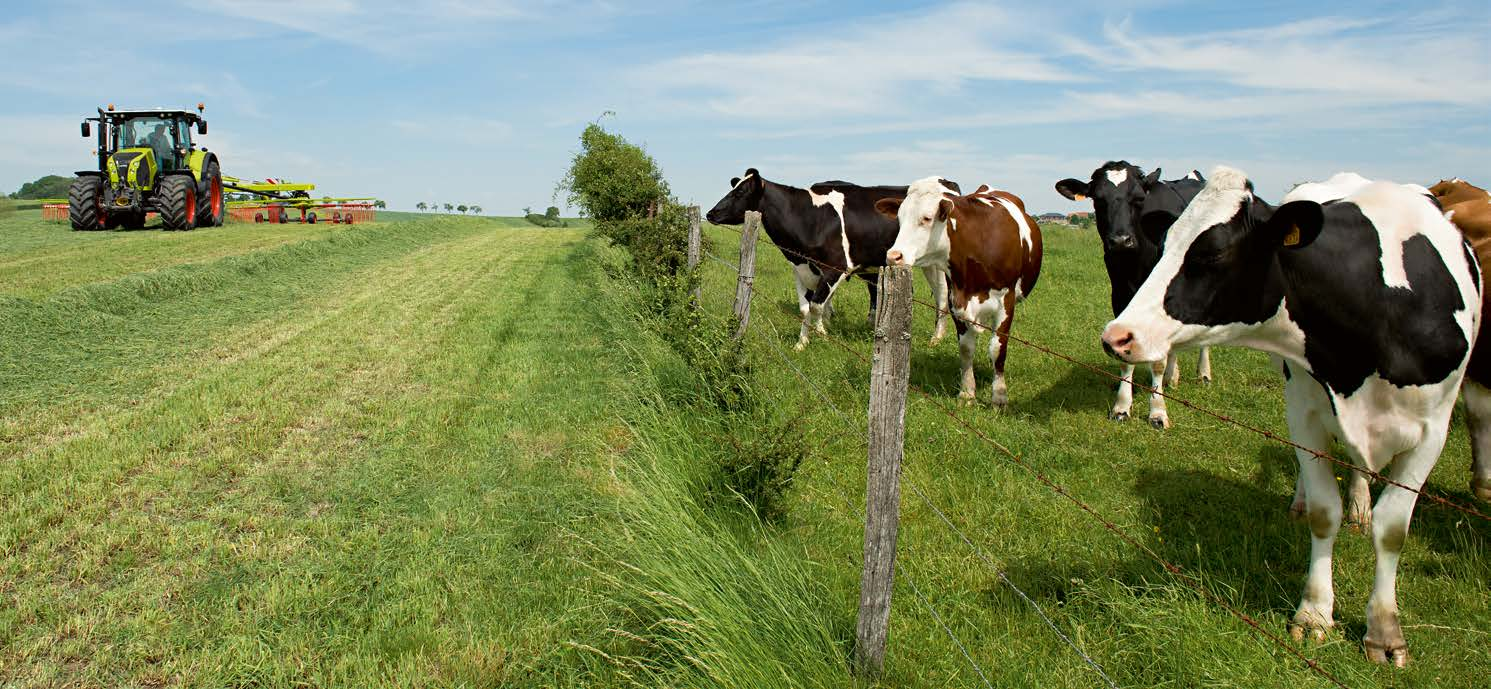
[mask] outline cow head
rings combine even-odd
[[[1096,222],[1106,252],[1129,252],[1138,249],[1138,234],[1144,201],[1150,190],[1158,181],[1160,173],[1159,168],[1146,176],[1140,168],[1125,161],[1110,161],[1093,172],[1089,183],[1072,178],[1062,180],[1055,185],[1057,191],[1068,199],[1079,201],[1091,198],[1093,202]]]
[[[1149,241],[1156,245],[1162,245],[1169,227],[1177,220],[1189,203],[1205,185],[1205,178],[1197,171],[1193,170],[1182,179],[1158,182],[1150,186],[1142,204],[1138,223],[1140,231]],[[1153,175],[1158,176],[1158,169]]]
[[[749,211],[759,211],[764,188],[764,182],[756,168],[749,168],[742,177],[733,178],[730,182],[731,190],[705,215],[709,223],[720,225],[738,225],[744,223],[745,213]]]
[[[950,245],[948,233],[950,226],[955,230],[955,222],[952,218],[956,193],[940,177],[928,177],[910,185],[904,198],[887,197],[876,201],[875,208],[879,213],[898,221],[899,229],[894,243],[887,253],[887,264],[923,267],[945,265],[949,259]]]
[[[1160,260],[1124,310],[1102,332],[1104,347],[1111,355],[1130,363],[1163,360],[1174,347],[1220,344],[1237,339],[1244,331],[1269,319],[1277,312],[1282,296],[1266,279],[1278,252],[1301,249],[1315,240],[1323,225],[1323,209],[1315,201],[1294,201],[1275,208],[1256,198],[1244,173],[1230,168],[1218,167],[1206,185],[1169,229]]]

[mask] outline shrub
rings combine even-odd
[[[618,134],[608,133],[599,124],[591,123],[581,134],[581,151],[575,155],[570,168],[559,184],[559,189],[567,191],[569,202],[578,207],[598,224],[619,221],[646,215],[659,201],[668,197],[669,189],[656,162],[639,147],[628,142]]]
[[[813,449],[802,426],[802,419],[809,417],[802,410],[784,417],[775,417],[776,412],[757,408],[727,416],[725,432],[715,438],[717,449],[709,477],[704,485],[703,503],[716,507],[744,504],[764,522],[776,522],[784,515],[788,504],[786,498],[794,483],[797,472]]]

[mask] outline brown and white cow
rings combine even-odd
[[[1483,330],[1472,352],[1462,391],[1467,407],[1467,427],[1470,433],[1473,462],[1472,491],[1479,499],[1491,501],[1491,340]],[[1470,244],[1484,275],[1491,275],[1491,193],[1457,178],[1439,182],[1429,188],[1441,205],[1445,214]],[[1483,293],[1481,328],[1486,328],[1486,318],[1491,315],[1491,290]]]
[[[1003,407],[1008,401],[1004,370],[1008,339],[1016,305],[1030,293],[1038,279],[1042,256],[1042,240],[1037,222],[1027,214],[1022,200],[1010,193],[994,190],[985,185],[966,197],[944,185],[940,177],[928,177],[910,185],[904,198],[883,198],[874,205],[877,211],[899,221],[899,232],[887,256],[887,266],[907,265],[944,272],[950,277],[949,304],[958,333],[962,366],[960,398],[971,400],[977,396],[972,357],[979,333],[975,323],[994,331],[989,350],[995,373],[991,397],[992,404]]]

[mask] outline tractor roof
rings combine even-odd
[[[99,109],[100,117],[86,119],[130,119],[140,117],[157,117],[177,119],[183,119],[190,123],[194,123],[202,118],[200,114],[189,110],[169,109],[114,110],[107,110]]]

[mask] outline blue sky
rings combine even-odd
[[[1051,189],[1062,176],[1085,177],[1104,160],[1124,158],[1170,177],[1224,163],[1245,169],[1266,198],[1278,198],[1291,184],[1350,169],[1375,178],[1424,183],[1451,176],[1491,183],[1491,7],[1478,2],[1120,2],[836,3],[820,2],[562,1],[206,0],[99,4],[61,1],[9,3],[0,24],[0,189],[13,190],[34,177],[88,166],[91,143],[77,136],[77,121],[99,105],[188,107],[205,100],[211,130],[204,143],[221,154],[228,174],[313,180],[329,195],[378,195],[400,209],[425,201],[474,203],[497,215],[548,206],[584,124],[597,118],[654,154],[679,198],[711,206],[745,167],[758,167],[766,178],[801,186],[822,179],[901,184],[932,174],[1015,191],[1036,211],[1079,209]]]

